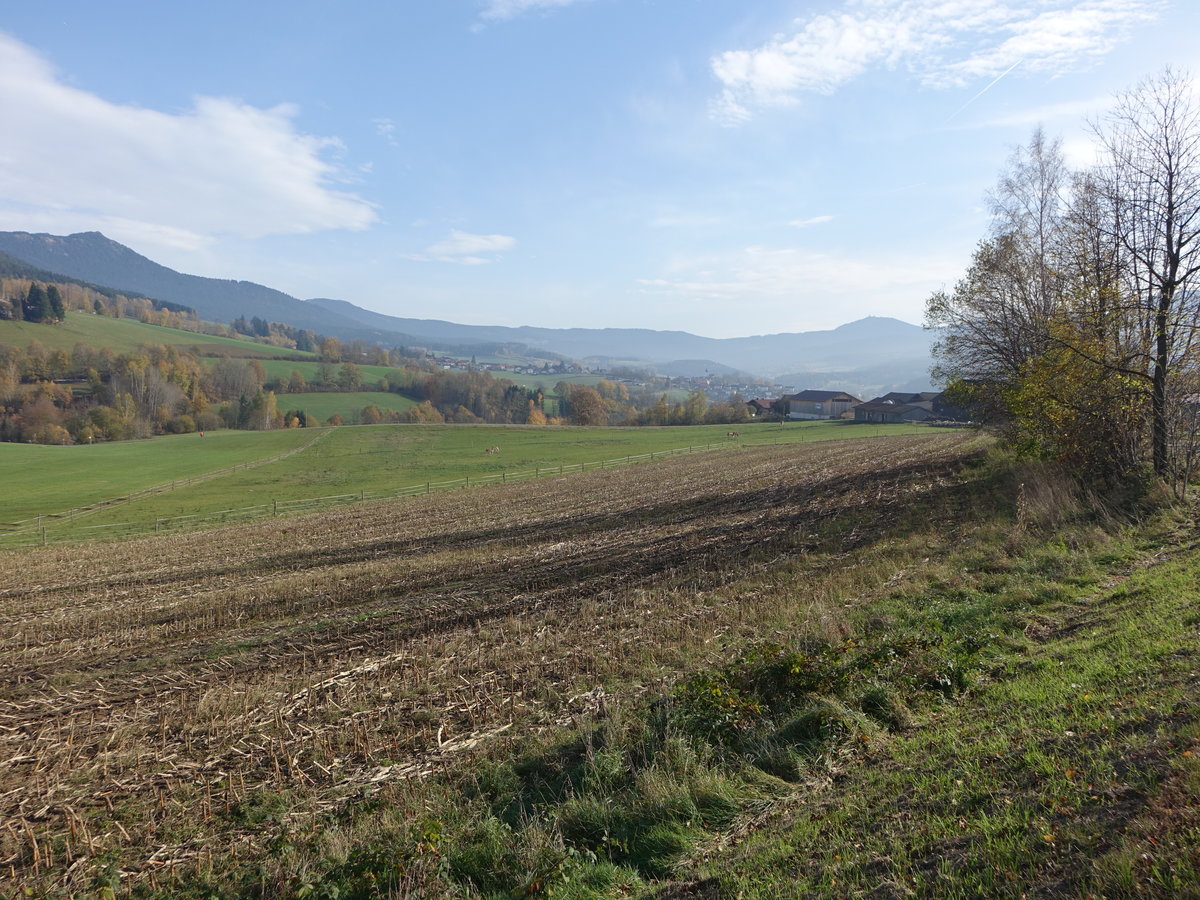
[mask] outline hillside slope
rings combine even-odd
[[[65,236],[19,232],[0,232],[0,251],[46,270],[122,290],[129,290],[191,307],[204,319],[227,323],[240,316],[255,316],[325,333],[373,339],[375,332],[333,312],[306,303],[282,292],[251,282],[208,278],[180,273],[147,258],[98,232],[79,233]]]

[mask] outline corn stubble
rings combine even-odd
[[[816,632],[837,629],[836,582],[876,577],[854,566],[856,550],[933,489],[952,484],[972,437],[959,433],[759,448],[687,457],[627,469],[345,508],[306,517],[179,536],[6,553],[0,599],[0,889],[69,890],[94,886],[98,871],[116,871],[125,885],[210,869],[224,860],[266,854],[266,842],[387,790],[395,797],[424,777],[462,764],[474,749],[573,721],[669,681],[734,642],[784,622]],[[772,570],[818,561],[802,592],[791,579],[771,589]]]

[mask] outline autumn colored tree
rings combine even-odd
[[[996,192],[992,233],[979,247],[966,276],[951,293],[934,294],[927,307],[927,322],[939,329],[936,370],[953,391],[1007,426],[1007,438],[1017,446],[1063,460],[1079,473],[1098,478],[1120,477],[1145,463],[1157,476],[1181,483],[1181,466],[1190,472],[1198,454],[1188,412],[1195,404],[1194,384],[1200,383],[1200,104],[1190,80],[1168,70],[1118,97],[1115,107],[1093,128],[1104,149],[1102,163],[1093,169],[1067,178],[1058,145],[1036,132],[1027,149],[1015,155]]]
[[[339,368],[337,380],[338,385],[345,391],[354,391],[360,389],[363,383],[362,373],[360,367],[354,363],[350,362],[345,362]]]
[[[321,342],[319,352],[322,360],[332,363],[340,362],[342,358],[342,351],[341,342],[335,337],[327,337]]]
[[[602,426],[608,424],[608,412],[604,399],[596,389],[585,386],[574,386],[565,398],[566,412],[572,424],[586,426]]]

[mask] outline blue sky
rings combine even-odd
[[[987,224],[984,196],[1013,149],[1041,123],[1079,166],[1091,159],[1087,119],[1101,115],[1113,95],[1168,65],[1199,72],[1200,5],[1186,0],[788,0],[400,0],[386,5],[303,0],[185,4],[65,1],[10,6],[0,24],[0,230],[70,232],[96,229],[181,272],[257,281],[299,296],[342,298],[384,313],[488,324],[678,329],[715,337],[828,328],[870,314],[919,322],[927,294],[958,279]]]

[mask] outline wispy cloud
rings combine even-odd
[[[804,228],[826,223],[832,221],[834,217],[831,215],[820,215],[818,216],[803,219],[793,220],[788,223],[791,227]]]
[[[485,21],[503,21],[515,18],[527,13],[540,11],[567,6],[588,0],[488,0],[480,13],[480,18]]]
[[[779,323],[779,331],[800,324],[816,327],[834,326],[857,316],[873,314],[893,315],[911,321],[920,321],[925,298],[955,276],[962,263],[951,255],[923,258],[907,253],[877,255],[867,259],[858,254],[812,252],[801,249],[752,246],[725,253],[673,260],[659,276],[638,281],[641,291],[661,298],[685,301],[699,311],[706,306],[725,307],[734,304],[751,308]]]
[[[446,238],[427,247],[423,253],[406,255],[408,259],[425,262],[447,262],[468,265],[478,265],[497,261],[505,251],[512,249],[517,242],[515,237],[500,234],[480,235],[453,229]]]
[[[1055,75],[1085,67],[1111,51],[1136,25],[1152,21],[1165,6],[1165,0],[1033,0],[1013,6],[988,0],[847,0],[842,10],[796,21],[797,32],[775,36],[757,48],[726,51],[711,60],[712,72],[723,88],[710,107],[713,118],[732,126],[751,118],[755,109],[793,104],[805,93],[831,94],[845,83],[875,68],[903,69],[928,87],[961,86],[979,81],[998,79],[1021,63],[1023,72]]]
[[[179,249],[201,247],[224,235],[246,238],[334,229],[365,229],[378,219],[372,203],[342,188],[353,176],[329,158],[344,151],[338,140],[299,133],[293,123],[298,111],[287,105],[264,110],[231,99],[198,97],[190,110],[173,114],[115,103],[62,83],[47,62],[16,39],[0,32],[0,109],[4,109],[5,133],[0,152],[0,227],[26,229],[33,223],[48,230],[103,229],[113,237]]]
[[[1080,122],[1111,106],[1112,97],[1102,95],[1086,99],[1038,106],[1005,113],[988,118],[971,127],[998,127],[1027,126],[1058,121]]]
[[[380,117],[372,120],[376,133],[386,141],[390,147],[399,147],[400,145],[396,138],[397,127],[394,121],[386,117]]]

